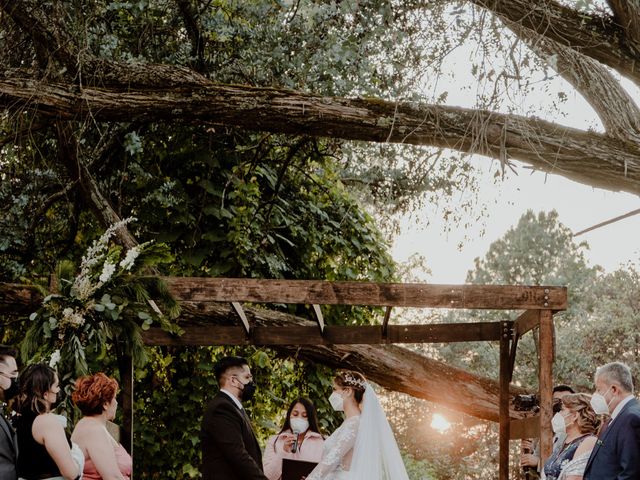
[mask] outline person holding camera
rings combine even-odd
[[[523,439],[521,442],[521,455],[520,464],[525,472],[526,478],[530,478],[529,475],[532,472],[539,472],[541,465],[539,449],[539,443],[538,439]],[[554,387],[553,392],[553,414],[560,412],[562,406],[561,401],[564,396],[575,393],[571,386],[563,384],[559,384]],[[552,454],[561,445],[564,440],[564,434],[554,434],[553,441],[553,447]]]
[[[565,438],[560,447],[556,449],[545,463],[542,477],[546,480],[582,480],[589,458],[597,440],[596,431],[601,423],[591,405],[591,396],[583,393],[564,395],[561,401],[562,406],[560,412],[556,413],[552,420],[553,429],[556,435],[563,434]]]

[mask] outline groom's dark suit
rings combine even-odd
[[[202,424],[201,437],[203,457],[203,480],[268,480],[263,473],[261,450],[246,412],[240,409],[226,393],[220,391],[209,404],[205,412]]]
[[[17,480],[16,464],[17,462],[17,441],[15,432],[2,414],[2,404],[0,404],[0,480]]]
[[[635,480],[640,479],[640,403],[633,397],[621,410],[612,422],[603,432],[596,444],[591,454],[586,467],[584,476],[584,480]]]

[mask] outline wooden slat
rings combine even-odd
[[[169,286],[171,292],[177,299],[198,302],[234,302],[312,304],[326,305],[330,304],[438,308],[495,309],[545,309],[562,310],[567,308],[567,291],[565,287],[485,285],[444,285],[409,283],[333,282],[309,280],[281,280],[181,277],[163,277]]]
[[[539,315],[537,310],[527,310],[520,315],[515,321],[515,325],[514,326],[516,334],[521,337],[526,333],[539,325]]]
[[[385,310],[385,313],[382,326],[382,331],[384,336],[386,336],[388,332],[388,326],[390,319],[392,308],[391,306],[387,306]]]
[[[540,360],[539,377],[540,417],[539,415],[540,427],[540,450],[541,458],[545,459],[550,456],[552,449],[552,436],[551,421],[552,417],[553,363],[553,318],[551,310],[544,310],[539,312],[540,319],[539,338]]]
[[[173,336],[158,328],[153,328],[143,333],[144,342],[149,345],[195,345],[202,346],[225,345],[328,345],[414,343],[433,343],[499,340],[501,335],[501,323],[493,322],[477,323],[422,325],[389,325],[386,337],[383,337],[381,326],[326,326],[322,336],[316,326],[282,326],[276,327],[254,326],[251,331],[251,337],[248,338],[243,328],[234,326],[185,326],[183,335],[179,337]]]
[[[319,305],[313,304],[312,306],[321,333],[324,332],[325,326],[323,315],[321,309]]]
[[[231,302],[232,306],[234,310],[241,320],[242,323],[245,331],[245,334],[248,335],[250,334],[250,326],[248,320],[244,311],[241,304],[238,302]]]
[[[508,480],[509,476],[509,450],[510,428],[509,403],[509,367],[510,339],[511,335],[509,322],[501,322],[502,332],[500,340],[500,369],[499,382],[500,386],[499,401],[499,480]]]
[[[519,439],[539,438],[540,434],[539,435],[540,430],[539,415],[533,416],[521,419],[512,419],[510,423],[510,439],[514,440]]]
[[[512,335],[512,340],[510,349],[509,360],[509,381],[511,382],[513,378],[513,373],[514,371],[517,352],[517,348],[519,341],[520,336],[513,332]]]

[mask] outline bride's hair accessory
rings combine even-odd
[[[341,374],[345,386],[350,386],[358,388],[365,390],[367,385],[367,383],[363,376],[354,372],[346,371]]]

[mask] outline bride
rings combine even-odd
[[[329,398],[332,407],[337,411],[344,411],[346,417],[344,422],[324,443],[322,460],[305,480],[409,480],[396,442],[383,410],[373,389],[360,373],[352,371],[339,371],[333,379],[333,392]]]

